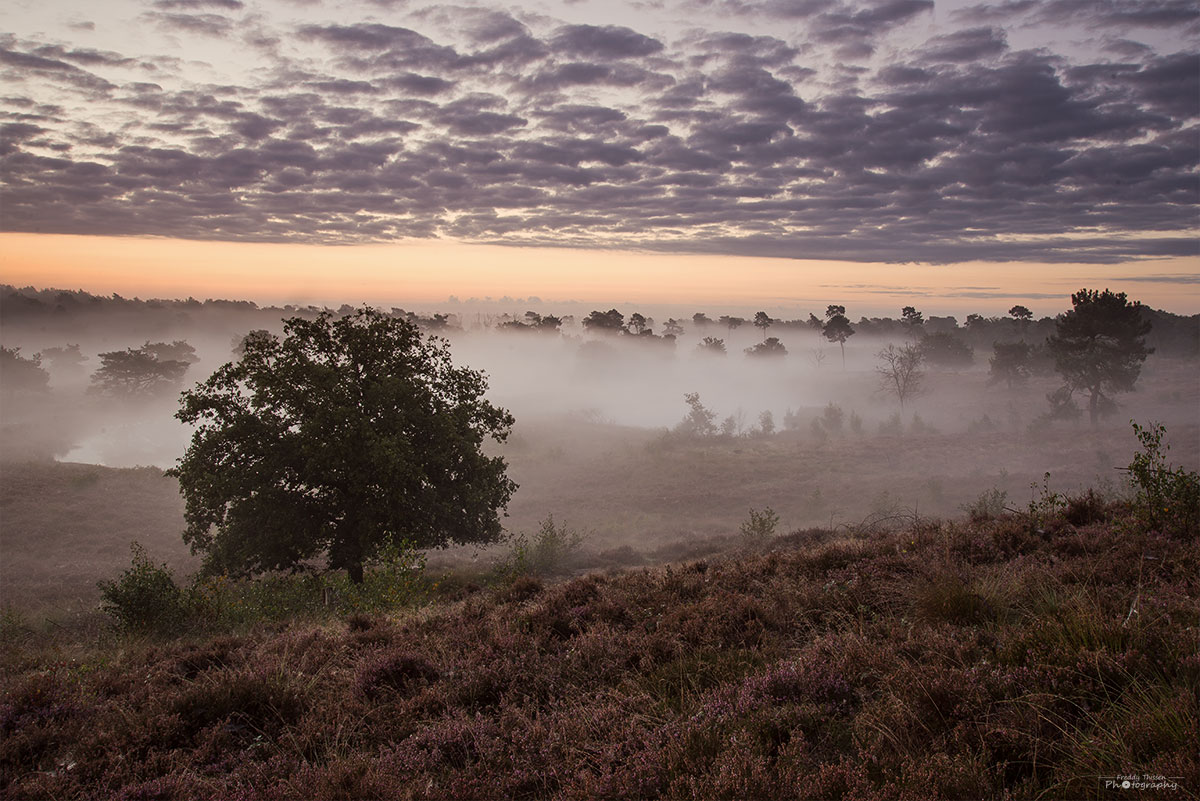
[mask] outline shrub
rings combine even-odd
[[[903,434],[904,427],[900,413],[893,413],[891,417],[886,421],[880,421],[878,428],[879,434],[886,436],[899,436]]]
[[[822,423],[827,430],[831,433],[841,433],[843,427],[844,413],[840,406],[830,401],[823,411],[822,416]]]
[[[564,525],[556,524],[552,514],[540,523],[539,529],[531,538],[522,532],[512,538],[512,550],[500,568],[500,573],[510,578],[535,575],[547,575],[562,571],[582,546],[583,536]]]
[[[425,556],[406,540],[397,544],[389,543],[370,561],[362,583],[356,585],[343,575],[330,578],[340,596],[346,600],[354,611],[376,611],[411,605],[424,597],[426,586],[424,578]]]
[[[740,533],[745,544],[751,547],[757,547],[763,545],[774,535],[780,519],[770,506],[764,508],[761,512],[751,508],[748,519],[741,524]]]
[[[1074,526],[1081,526],[1101,522],[1107,518],[1106,502],[1103,496],[1092,488],[1088,488],[1086,492],[1080,495],[1068,496],[1066,500],[1065,519]]]
[[[675,433],[688,438],[703,438],[715,436],[717,430],[714,422],[716,413],[704,406],[698,393],[687,393],[684,397],[689,409],[686,416],[674,429]]]
[[[176,583],[167,565],[153,565],[140,543],[132,542],[132,565],[116,580],[98,582],[103,601],[101,609],[116,620],[118,627],[130,631],[165,630],[179,625],[189,616],[186,596]]]
[[[1166,430],[1162,424],[1152,422],[1144,428],[1135,422],[1130,422],[1143,448],[1143,452],[1135,454],[1127,469],[1136,492],[1134,502],[1136,511],[1147,526],[1161,529],[1169,533],[1194,532],[1200,523],[1200,475],[1180,467],[1173,469],[1167,464],[1165,452],[1170,448],[1162,442]]]
[[[1040,494],[1036,482],[1030,483],[1031,497],[1027,510],[1029,524],[1032,531],[1036,531],[1042,528],[1046,523],[1064,510],[1066,501],[1063,495],[1049,490],[1050,472],[1045,472]]]
[[[975,523],[982,522],[998,518],[1004,514],[1008,497],[1007,492],[996,488],[992,488],[982,493],[973,503],[961,507],[963,511],[967,513],[970,520]]]

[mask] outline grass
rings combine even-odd
[[[756,550],[739,549],[667,566],[595,572],[554,583],[528,575],[458,583],[417,603],[310,619],[265,616],[221,632],[194,631],[177,636],[120,635],[92,620],[71,630],[45,628],[11,611],[4,616],[0,687],[0,795],[25,798],[593,798],[597,797],[738,798],[1119,798],[1100,777],[1131,773],[1177,777],[1177,789],[1143,791],[1138,798],[1190,798],[1200,793],[1198,607],[1200,548],[1195,533],[1163,533],[1123,504],[1089,502],[1086,516],[1040,509],[1036,527],[1023,512],[952,522],[921,519],[897,531],[793,531]]]

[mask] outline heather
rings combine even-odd
[[[1068,497],[1043,490],[1025,507],[983,502],[961,521],[908,516],[902,525],[869,525],[728,537],[718,554],[654,568],[594,571],[556,582],[528,568],[546,538],[526,541],[503,572],[425,580],[422,592],[362,611],[336,607],[320,615],[260,615],[213,625],[121,633],[97,621],[52,630],[11,613],[3,620],[3,700],[0,709],[0,793],[20,798],[526,798],[530,797],[847,798],[1118,797],[1099,777],[1135,773],[1178,777],[1178,789],[1143,792],[1139,797],[1192,798],[1200,786],[1197,715],[1200,548],[1188,518],[1164,517],[1153,493],[1118,502],[1093,491]]]

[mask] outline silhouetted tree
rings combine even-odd
[[[648,320],[641,314],[636,312],[630,316],[629,322],[627,327],[629,332],[635,335],[641,335],[648,331]]]
[[[77,374],[83,371],[83,365],[88,359],[82,353],[78,344],[68,344],[62,347],[54,347],[43,349],[39,354],[44,360],[48,361],[51,369],[55,371]]]
[[[527,311],[524,315],[523,320],[517,319],[509,319],[497,324],[497,330],[520,332],[530,332],[534,331],[546,333],[553,333],[557,332],[562,322],[561,318],[551,315],[543,316],[533,311]]]
[[[815,332],[818,337],[823,336],[824,326],[824,322],[814,314],[810,313],[806,324]]]
[[[537,329],[542,332],[557,333],[563,324],[563,318],[553,315],[548,314],[540,317],[536,325]]]
[[[989,361],[989,383],[1006,383],[1010,390],[1027,382],[1031,372],[1032,350],[1030,344],[1023,342],[1009,343],[993,342],[993,355]]]
[[[843,306],[830,306],[829,308],[832,312],[825,323],[823,329],[823,334],[828,341],[838,343],[841,349],[843,367],[845,371],[844,344],[849,337],[856,333],[845,314]]]
[[[911,306],[906,306],[902,308],[902,322],[911,338],[916,338],[922,331],[924,324],[924,319],[923,314]]]
[[[775,321],[764,311],[758,311],[753,320],[753,325],[762,330],[764,341],[766,338],[766,333],[769,328]]]
[[[698,344],[697,349],[700,353],[710,355],[716,355],[725,356],[727,352],[723,339],[711,337],[704,337],[702,341]]]
[[[586,330],[600,333],[615,334],[624,330],[624,315],[615,309],[611,309],[607,312],[593,311],[583,319],[582,324]]]
[[[49,388],[49,374],[41,365],[41,356],[36,354],[32,357],[21,357],[19,347],[9,348],[0,346],[0,391],[6,396],[11,397],[18,394],[39,393],[47,392]]]
[[[777,337],[769,337],[754,347],[745,349],[747,356],[759,358],[763,357],[770,358],[775,358],[787,356],[787,350]]]
[[[668,336],[677,337],[683,334],[684,330],[680,321],[670,317],[663,325],[663,332],[664,336]]]
[[[923,358],[927,362],[945,367],[965,367],[971,365],[975,359],[972,348],[960,339],[952,334],[945,332],[931,333],[918,344]]]
[[[184,340],[176,340],[170,343],[160,342],[156,343],[146,342],[140,349],[162,362],[171,361],[177,361],[191,364],[201,361],[196,354],[195,348]]]
[[[1008,312],[1017,322],[1022,338],[1023,338],[1028,327],[1029,322],[1033,317],[1033,312],[1023,305],[1014,305]]]
[[[730,332],[741,326],[745,322],[744,318],[732,316],[721,316],[718,321],[727,327]]]
[[[1028,320],[1032,319],[1033,315],[1032,311],[1022,305],[1015,305],[1009,309],[1008,314],[1018,320]]]
[[[98,354],[102,364],[92,375],[89,392],[114,396],[132,397],[139,396],[146,397],[161,394],[176,388],[180,385],[189,366],[188,362],[173,360],[160,360],[143,348],[131,349]]]
[[[875,368],[879,376],[882,390],[897,397],[903,411],[906,401],[919,394],[924,376],[921,351],[917,345],[911,344],[898,347],[890,344],[876,355],[881,363]]]
[[[251,333],[241,360],[221,366],[209,379],[183,395],[178,419],[197,427],[189,449],[170,473],[178,478],[185,501],[186,542],[206,556],[206,568],[245,574],[287,568],[324,553],[331,569],[346,569],[352,581],[361,582],[364,562],[384,547],[408,542],[418,548],[442,547],[452,543],[494,542],[503,535],[497,510],[505,508],[515,488],[503,459],[482,453],[483,439],[505,440],[514,422],[511,414],[485,401],[486,382],[481,373],[453,366],[445,339],[425,338],[414,324],[365,307],[339,319],[325,312],[313,320],[293,318],[285,322],[283,338]]]
[[[704,313],[698,312],[693,315],[692,319],[695,326],[702,328],[713,324],[713,321]]]
[[[1142,318],[1140,303],[1128,301],[1125,293],[1083,289],[1071,296],[1073,309],[1058,317],[1055,334],[1048,338],[1047,346],[1055,361],[1056,370],[1063,376],[1068,392],[1083,391],[1089,395],[1089,419],[1095,425],[1102,410],[1112,405],[1111,395],[1132,390],[1140,373],[1142,364],[1153,349],[1146,347],[1145,338],[1152,325]]]
[[[256,329],[245,335],[235,336],[231,341],[231,353],[239,358],[245,351],[245,344],[251,335],[266,335],[269,333],[264,329]]]

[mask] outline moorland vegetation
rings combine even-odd
[[[551,519],[488,577],[433,576],[399,553],[371,568],[355,603],[286,606],[311,577],[216,583],[210,578],[181,590],[168,570],[141,557],[104,592],[119,629],[47,629],[10,611],[3,619],[0,792],[21,798],[333,798],[625,797],[858,798],[1118,798],[1103,777],[1133,774],[1170,777],[1138,797],[1177,798],[1200,781],[1196,714],[1200,491],[1200,476],[1169,464],[1161,426],[1138,426],[1142,447],[1129,466],[1132,492],[1125,498],[1037,492],[1027,506],[982,496],[961,521],[910,517],[901,525],[779,531],[772,510],[753,511],[728,549],[706,558],[639,570],[594,571],[558,582],[547,577],[575,551],[577,537]],[[173,617],[127,614],[174,608]]]

